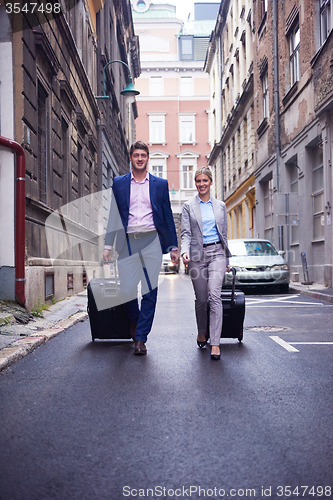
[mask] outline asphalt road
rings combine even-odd
[[[333,390],[333,357],[332,306],[308,297],[293,295],[248,295],[243,343],[230,339],[222,339],[220,362],[211,361],[209,348],[197,349],[192,288],[188,276],[166,276],[160,287],[156,317],[147,346],[147,357],[133,357],[133,343],[91,342],[88,321],[75,325],[15,364],[0,377],[1,408],[0,459],[0,500],[118,500],[126,498],[299,498],[330,498],[333,485],[333,443],[332,438]]]

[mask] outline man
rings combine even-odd
[[[168,185],[167,180],[149,174],[147,170],[149,158],[149,148],[143,141],[137,141],[130,147],[130,160],[132,164],[132,172],[115,178],[113,184],[113,193],[124,231],[112,231],[112,204],[103,255],[103,261],[108,262],[112,257],[112,246],[116,237],[116,250],[119,254],[118,265],[122,292],[127,293],[134,290],[136,296],[138,284],[141,280],[142,290],[141,310],[139,310],[137,297],[125,303],[131,322],[131,334],[135,344],[134,355],[145,355],[147,351],[145,344],[152,325],[156,306],[158,275],[161,267],[162,253],[170,252],[172,261],[179,261],[179,257],[176,232],[170,204]]]

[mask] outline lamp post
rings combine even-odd
[[[139,91],[135,89],[129,66],[124,62],[120,60],[112,60],[107,63],[103,68],[103,95],[99,96],[95,96],[95,99],[101,99],[101,100],[110,98],[110,96],[106,94],[106,81],[105,83],[106,75],[106,68],[111,64],[117,62],[122,64],[127,67],[128,73],[128,82],[126,86],[121,92],[121,94],[127,97],[133,97],[141,93]]]

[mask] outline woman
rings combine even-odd
[[[182,211],[181,238],[181,253],[184,264],[189,266],[189,272],[195,292],[195,309],[198,332],[197,343],[200,348],[205,347],[209,335],[211,346],[211,359],[220,360],[220,339],[222,327],[223,312],[222,307],[221,291],[225,270],[230,271],[229,260],[230,253],[227,241],[227,216],[224,202],[212,198],[210,192],[212,184],[212,173],[208,167],[200,167],[195,174],[195,185],[199,194],[184,204]],[[209,326],[210,331],[208,336],[207,325],[207,302],[209,302],[210,309]]]

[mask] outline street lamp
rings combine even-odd
[[[95,99],[107,99],[111,97],[106,94],[106,84],[105,80],[106,68],[112,63],[113,63],[117,62],[122,64],[127,67],[128,73],[128,82],[126,86],[121,92],[121,94],[127,97],[134,97],[140,93],[139,91],[135,89],[129,66],[124,62],[120,60],[112,60],[114,61],[109,61],[103,68],[103,95],[101,96],[95,96]]]

